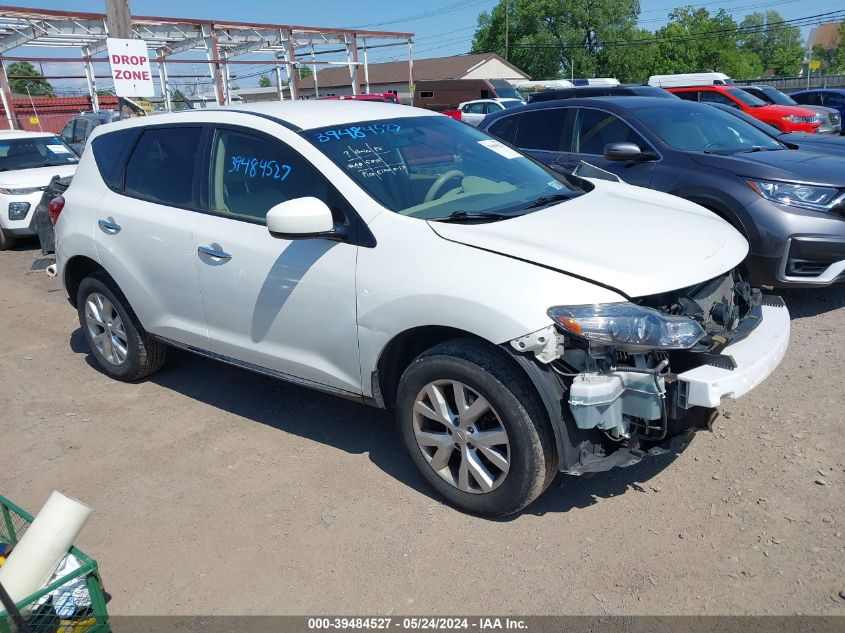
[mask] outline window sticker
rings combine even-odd
[[[548,185],[554,189],[559,190],[560,190],[564,188],[560,183],[554,180],[548,182]]]
[[[49,151],[54,154],[71,154],[70,150],[62,145],[50,144],[46,146]]]
[[[485,140],[478,141],[479,144],[487,148],[508,159],[520,158],[524,157],[520,153],[493,139]]]
[[[289,165],[281,163],[275,160],[270,160],[253,157],[241,156],[230,156],[231,166],[226,173],[242,173],[246,177],[253,178],[270,179],[284,181],[289,175],[292,169]]]
[[[315,135],[316,139],[321,143],[350,139],[362,139],[385,134],[398,132],[401,128],[399,124],[391,123],[375,123],[370,125],[358,126],[352,126],[330,130],[323,130]]]
[[[407,167],[396,149],[385,150],[382,146],[367,144],[363,147],[353,147],[349,144],[346,150],[343,150],[343,155],[346,160],[346,169],[351,172],[355,172],[364,178],[378,178],[382,180],[382,176],[403,173],[407,173]]]

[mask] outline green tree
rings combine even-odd
[[[769,11],[765,13],[757,12],[747,15],[739,26],[745,29],[753,29],[753,32],[741,33],[737,41],[741,50],[753,53],[760,59],[764,71],[768,70],[777,75],[795,75],[801,67],[804,53],[799,28],[782,24],[784,18],[776,11]]]
[[[640,9],[640,0],[501,0],[490,12],[481,12],[472,47],[473,52],[496,52],[505,57],[505,9],[508,2],[509,41],[507,56],[510,61],[533,77],[540,79],[568,77],[573,63],[575,76],[592,77],[602,68],[602,42],[618,40],[634,32]]]
[[[737,39],[737,23],[723,9],[712,15],[705,8],[682,7],[670,12],[669,22],[655,33],[658,44],[655,62],[655,72],[661,74],[709,71],[723,72],[737,79],[758,77],[762,74],[763,64],[754,51],[739,49]]]
[[[259,80],[259,87],[266,88],[266,87],[270,87],[272,85],[270,77],[266,76],[267,75],[262,75]]]
[[[45,79],[40,71],[34,67],[31,63],[23,61],[9,64],[6,68],[7,75],[10,77],[9,84],[13,93],[47,96],[54,96],[53,86]],[[15,79],[16,76],[25,78]]]

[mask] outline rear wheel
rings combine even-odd
[[[123,294],[112,279],[104,273],[96,273],[81,280],[77,295],[77,302],[80,325],[90,349],[103,371],[113,378],[124,381],[138,380],[159,370],[165,361],[167,346],[152,337],[144,330]]]
[[[16,242],[16,238],[5,230],[0,227],[0,251],[10,250],[15,247]]]
[[[491,515],[504,515],[519,511],[537,498],[549,485],[557,472],[557,459],[551,431],[544,411],[527,378],[492,346],[470,339],[461,339],[436,346],[413,361],[402,376],[397,397],[397,416],[403,440],[414,462],[427,481],[452,504],[469,512]]]

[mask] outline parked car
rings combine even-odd
[[[632,85],[604,86],[589,86],[555,89],[538,92],[530,95],[528,103],[565,99],[605,96],[647,96],[660,98],[677,99],[675,95],[661,88],[636,84]]]
[[[778,139],[794,149],[801,149],[813,152],[827,154],[834,154],[845,157],[845,136],[824,134],[790,133],[783,132],[748,115],[741,111],[722,104],[709,104],[747,122],[765,133]]]
[[[66,124],[62,130],[61,137],[65,144],[71,147],[77,155],[81,155],[84,149],[87,139],[97,126],[119,120],[120,116],[120,112],[116,110],[104,110],[97,113],[85,113],[71,119]]]
[[[475,100],[461,103],[457,109],[460,114],[460,120],[476,127],[484,118],[488,114],[500,111],[505,109],[523,105],[526,103],[521,99],[508,98],[506,99],[487,99]],[[451,110],[443,113],[451,116]]]
[[[791,96],[795,101],[802,105],[813,106],[821,106],[834,109],[838,111],[841,119],[845,118],[845,89],[826,89],[818,89],[808,90],[792,93]]]
[[[413,105],[419,107],[441,112],[458,108],[460,103],[480,99],[504,99],[508,98],[521,99],[522,97],[512,84],[503,79],[450,79],[446,80],[422,80],[417,82],[415,86]]]
[[[627,184],[560,175],[472,127],[429,111],[375,103],[286,102],[247,105],[122,122],[96,131],[65,197],[54,200],[59,274],[94,358],[105,373],[119,380],[137,380],[159,370],[171,345],[251,370],[380,407],[395,407],[401,439],[425,479],[451,503],[467,511],[492,514],[513,513],[537,498],[560,470],[579,475],[633,463],[665,446],[677,446],[694,429],[706,424],[723,397],[738,397],[760,383],[781,362],[789,337],[789,315],[782,302],[754,291],[735,269],[747,253],[747,242],[730,225],[694,203]]]
[[[817,133],[821,125],[821,118],[818,113],[804,108],[792,106],[771,105],[737,87],[723,86],[696,86],[698,87],[666,88],[671,92],[682,99],[689,101],[697,101],[703,103],[721,103],[741,110],[752,116],[785,132],[802,132]]]
[[[821,134],[840,134],[842,130],[841,115],[837,110],[817,105],[801,104],[782,92],[770,86],[763,85],[761,86],[743,86],[742,90],[749,93],[770,104],[789,106],[800,106],[818,113],[822,115],[820,126],[818,132]]]
[[[648,78],[648,85],[665,88],[700,85],[734,85],[733,79],[724,73],[710,72],[704,72],[700,73],[687,73],[663,75],[655,75]]]
[[[79,158],[56,134],[22,131],[0,131],[0,251],[14,247],[17,238],[37,235],[34,210],[41,198],[42,194],[54,175],[67,176],[74,173]]]
[[[662,99],[605,97],[531,104],[512,113],[491,114],[479,127],[559,170],[570,174],[582,160],[615,174],[632,184],[670,193],[706,207],[734,225],[750,241],[750,253],[745,265],[753,283],[768,286],[822,286],[843,280],[845,269],[845,158],[794,149],[740,119],[703,104]]]

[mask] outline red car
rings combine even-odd
[[[821,123],[818,113],[798,106],[785,106],[768,104],[755,96],[735,86],[723,85],[703,85],[689,87],[665,88],[670,92],[683,99],[705,103],[717,103],[727,105],[743,111],[749,115],[784,132],[796,132],[817,133]]]

